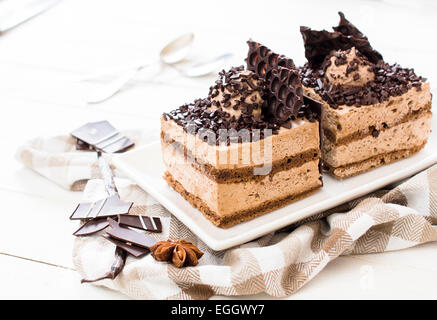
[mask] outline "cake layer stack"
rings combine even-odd
[[[181,127],[171,120],[162,119],[162,147],[163,157],[167,170],[165,177],[166,181],[188,201],[194,206],[199,209],[215,224],[222,227],[227,227],[254,217],[303,197],[321,186],[319,167],[320,152],[319,147],[319,134],[318,123],[305,120],[294,121],[292,129],[280,128],[279,133],[256,142],[235,143],[229,146],[212,146],[198,138],[189,137]],[[271,169],[269,169],[269,163],[265,164],[264,153],[265,144],[273,147]],[[260,151],[261,159],[250,159],[256,144]],[[254,167],[259,169],[260,175],[254,175]],[[249,160],[249,164],[245,159],[244,153]]]
[[[416,75],[412,69],[403,68],[396,64],[389,64],[383,61],[382,55],[373,49],[365,36],[340,13],[340,22],[333,32],[312,30],[306,27],[301,27],[308,63],[300,69],[301,80],[304,86],[304,93],[322,103],[321,139],[322,145],[322,155],[324,167],[329,173],[338,178],[344,178],[356,175],[385,164],[411,156],[421,150],[426,144],[431,128],[431,96],[429,83],[423,78]]]
[[[220,77],[211,88],[208,97],[180,107],[164,115],[161,119],[161,141],[163,158],[166,169],[164,177],[168,184],[217,226],[225,228],[250,219],[285,205],[310,194],[322,186],[320,167],[320,141],[317,108],[310,102],[303,104],[302,88],[297,70],[271,63],[268,74],[259,68],[261,74],[241,67],[221,72]],[[263,46],[263,54],[274,54]],[[250,46],[249,55],[253,52],[254,46]],[[262,58],[257,56],[256,60],[260,62]]]

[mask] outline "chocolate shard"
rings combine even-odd
[[[98,232],[103,230],[104,229],[109,225],[107,219],[108,218],[96,218],[98,219],[93,219],[88,221],[85,223],[73,233],[73,235],[78,236],[87,236]]]
[[[127,214],[132,206],[134,202],[125,202],[121,200],[118,195],[114,195],[107,198],[99,200],[95,202],[87,203],[80,203],[76,208],[73,213],[70,217],[70,220],[87,219],[91,219],[99,217],[106,217],[115,216],[119,214]]]
[[[316,100],[315,100],[308,96],[304,95],[304,106],[305,110],[307,113],[311,113],[311,115],[306,115],[307,118],[314,117],[317,121],[321,121],[322,117],[323,108],[322,107],[322,103]]]
[[[103,234],[102,237],[111,242],[126,252],[137,258],[141,257],[149,253],[150,251],[149,249],[140,247],[133,245],[128,244],[124,242],[113,238],[107,234]]]
[[[292,59],[285,57],[287,56],[276,54],[270,49],[263,45],[255,41],[249,40],[247,42],[249,47],[249,51],[246,60],[247,65],[247,69],[254,72],[261,78],[269,78],[271,71],[279,66],[291,69],[295,69],[295,65]]]
[[[367,38],[352,24],[346,19],[343,13],[339,12],[340,20],[338,27],[333,27],[334,31],[330,32],[325,30],[320,31],[314,30],[304,26],[299,27],[303,38],[305,50],[305,55],[311,67],[315,69],[319,68],[327,56],[333,51],[342,50],[346,50],[354,47],[370,61],[375,64],[384,59],[381,54],[372,48]]]
[[[270,82],[268,87],[269,91],[268,98],[265,103],[265,107],[268,113],[269,114],[283,121],[289,120],[292,115],[296,116],[303,104],[303,92],[302,87],[297,70],[290,69],[279,66],[277,70],[273,70]]]
[[[119,225],[123,226],[127,226],[136,228],[151,232],[155,232],[159,233],[162,232],[162,225],[161,221],[159,217],[153,217],[137,215],[118,215],[118,221]]]
[[[265,93],[263,110],[267,118],[272,118],[277,121],[282,122],[286,122],[290,119],[292,115],[296,116],[303,102],[302,86],[293,60],[282,55],[277,54],[268,48],[256,42],[248,40],[249,49],[248,56],[246,60],[247,64],[247,69],[256,73],[259,77],[265,81],[267,89]]]
[[[340,17],[340,21],[337,27],[333,27],[333,30],[341,33],[347,36],[351,36],[353,37],[367,39],[367,38],[362,32],[346,19],[344,14],[342,12],[338,12],[338,13]]]
[[[127,228],[122,227],[114,220],[108,217],[109,227],[104,231],[113,238],[117,240],[121,241],[129,245],[133,245],[144,248],[148,249],[156,243],[156,240],[152,237],[143,233],[138,232]]]
[[[133,146],[134,144],[130,139],[124,136],[118,131],[107,121],[100,121],[98,122],[94,122],[88,123],[73,131],[71,135],[77,139],[76,148],[80,150],[87,150],[94,149],[109,153],[113,153],[122,152]]]

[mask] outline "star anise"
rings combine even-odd
[[[158,242],[150,248],[152,256],[158,261],[171,261],[176,267],[180,268],[186,266],[194,266],[198,264],[198,259],[204,254],[196,246],[191,243],[184,240],[168,240],[166,241],[160,241]]]

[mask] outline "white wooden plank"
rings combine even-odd
[[[74,238],[72,234],[78,226],[78,222],[69,220],[72,211],[77,204],[77,201],[72,201],[67,197],[53,198],[49,199],[37,196],[32,196],[14,192],[0,190],[0,198],[3,199],[2,219],[0,237],[0,252],[50,263],[66,267],[73,268],[72,259],[72,248]],[[77,200],[81,194],[77,194]]]
[[[80,284],[81,279],[79,274],[72,270],[52,266],[0,254],[0,299],[101,299],[127,299],[127,297],[119,293],[102,287],[98,287],[90,284]]]

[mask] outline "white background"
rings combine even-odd
[[[295,1],[103,1],[65,0],[49,11],[7,33],[0,35],[0,165],[0,197],[1,201],[0,244],[0,298],[98,298],[125,298],[120,294],[91,285],[83,285],[71,262],[72,234],[77,225],[67,219],[81,195],[61,188],[25,168],[13,158],[16,148],[28,139],[41,135],[65,134],[87,121],[107,119],[120,129],[137,128],[153,129],[157,138],[159,133],[159,114],[199,97],[206,97],[214,76],[188,80],[170,68],[153,68],[140,74],[120,94],[101,104],[87,105],[83,98],[86,91],[106,82],[77,83],[74,79],[89,72],[137,61],[154,61],[162,45],[183,32],[195,32],[196,40],[190,59],[197,61],[227,52],[234,53],[233,65],[243,64],[247,49],[245,41],[250,38],[265,44],[274,50],[292,57],[299,66],[305,61],[299,26],[306,25],[317,29],[328,28],[338,23],[337,11],[341,11],[368,36],[374,48],[381,52],[387,61],[415,68],[417,73],[428,78],[435,93],[437,69],[436,58],[437,2],[429,1]],[[437,266],[436,243],[398,252],[338,258],[307,285],[290,299],[321,298],[437,298]],[[2,11],[12,0],[0,0],[0,17]],[[256,298],[269,298],[259,294]]]

